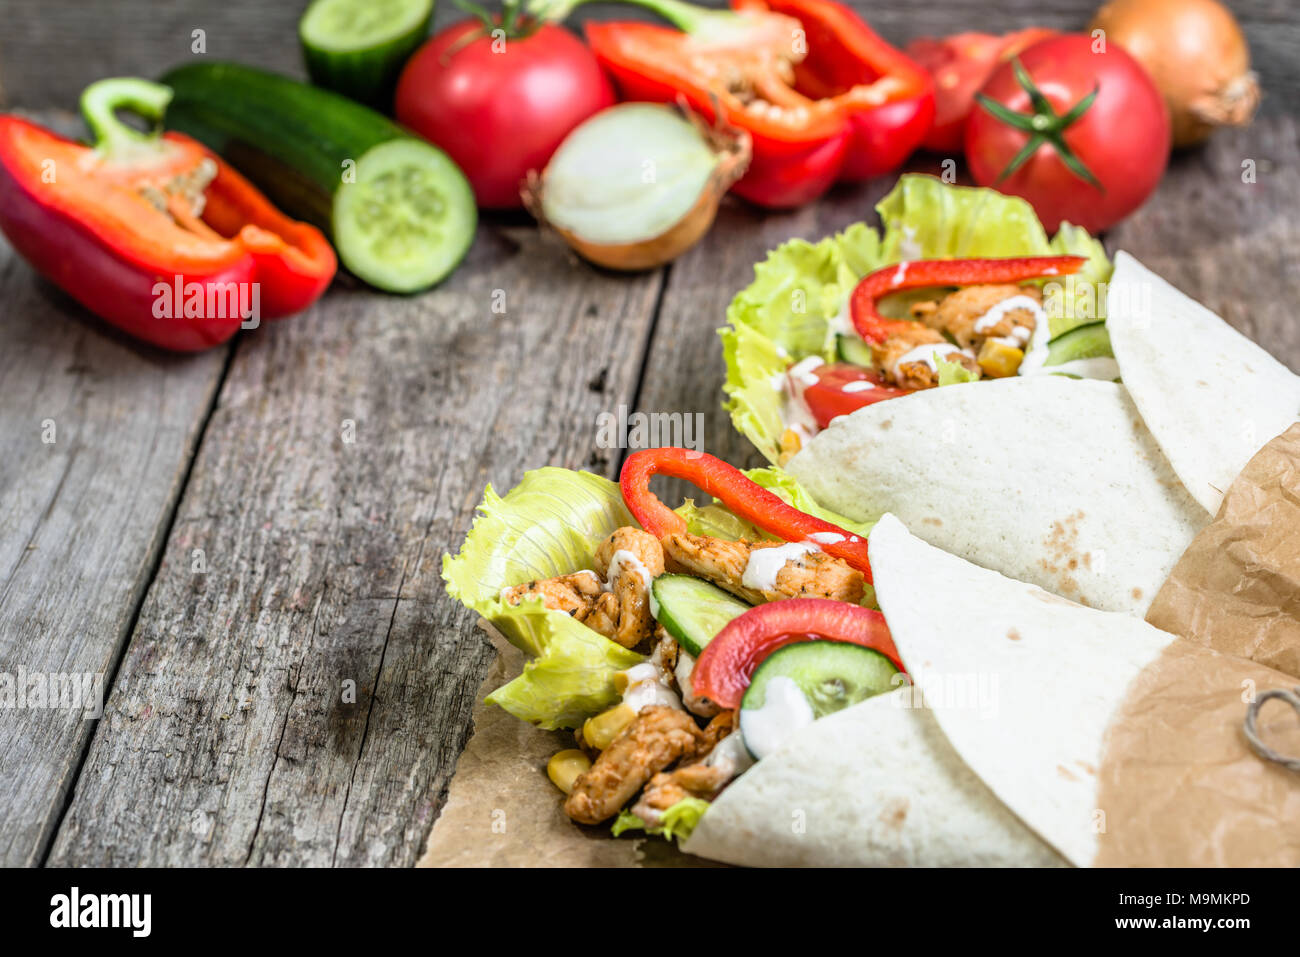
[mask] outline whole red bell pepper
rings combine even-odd
[[[845,562],[863,573],[868,583],[872,580],[866,539],[839,526],[799,510],[751,480],[736,468],[711,455],[672,446],[637,451],[626,459],[620,473],[621,492],[628,509],[646,531],[658,538],[688,530],[686,520],[663,504],[649,488],[650,480],[656,473],[689,481],[702,491],[716,498],[738,517],[789,542],[815,541],[820,550]]]
[[[93,147],[78,144],[17,116],[0,115],[0,228],[15,248],[39,272],[93,312],[137,338],[171,350],[196,351],[228,340],[241,326],[298,312],[320,296],[337,270],[336,256],[324,236],[315,228],[282,215],[256,188],[197,141],[178,133],[142,133],[120,121],[114,112],[125,108],[157,123],[172,95],[166,86],[120,77],[95,83],[82,94],[82,111],[95,140]]]
[[[878,302],[883,296],[903,290],[931,287],[1010,283],[1077,273],[1088,260],[1079,256],[1045,256],[1016,258],[925,260],[908,261],[884,267],[869,274],[859,281],[850,298],[850,311],[853,324],[860,336],[869,344],[880,344],[891,334],[916,328],[916,320],[886,318],[878,311]]]
[[[745,175],[731,188],[739,195],[764,207],[796,207],[819,197],[836,181],[864,179],[894,171],[917,146],[930,128],[934,111],[933,88],[927,72],[877,35],[851,9],[831,0],[731,0],[734,12],[709,10],[676,0],[625,0],[655,11],[681,30],[635,22],[587,23],[586,37],[599,62],[610,72],[625,99],[683,103],[702,115],[749,132],[753,142],[753,158]],[[549,20],[561,16],[582,0],[533,0],[529,10]]]
[[[739,707],[754,672],[761,663],[777,649],[793,643],[812,640],[827,640],[855,644],[882,653],[901,671],[905,671],[885,618],[882,612],[831,599],[797,598],[758,605],[732,619],[707,645],[696,662],[691,679],[693,693],[728,709]]]

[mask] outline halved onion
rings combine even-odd
[[[540,177],[533,173],[523,191],[524,203],[538,220],[551,227],[583,257],[603,267],[630,271],[654,268],[675,258],[699,240],[713,224],[720,199],[745,170],[751,155],[750,137],[744,131],[710,128],[700,119],[663,104],[627,103],[602,110],[573,130],[557,149]]]

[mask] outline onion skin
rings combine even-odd
[[[590,241],[547,220],[542,212],[546,175],[531,171],[521,193],[524,205],[540,224],[554,231],[576,252],[591,263],[611,270],[634,272],[657,268],[675,259],[700,240],[712,226],[722,197],[745,172],[752,156],[752,140],[747,132],[727,127],[711,127],[699,116],[686,111],[687,118],[696,126],[716,155],[716,165],[695,203],[676,223],[657,236],[628,243],[610,244]]]
[[[1204,141],[1217,126],[1249,124],[1261,96],[1256,76],[1250,69],[1249,47],[1233,14],[1217,0],[1110,0],[1095,15],[1088,29],[1105,31],[1106,42],[1117,44],[1144,66],[1165,98],[1171,113],[1173,146],[1184,147]]]

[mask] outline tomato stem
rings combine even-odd
[[[1064,140],[1065,132],[1087,112],[1099,94],[1099,85],[1073,105],[1065,114],[1058,115],[1048,99],[1036,85],[1018,56],[1011,61],[1015,77],[1021,87],[1030,97],[1032,113],[1020,113],[982,93],[976,93],[976,101],[995,118],[1028,134],[1028,140],[1007,165],[998,177],[999,183],[1011,176],[1044,144],[1051,145],[1067,168],[1077,176],[1103,192],[1105,188],[1086,165],[1077,156]]]

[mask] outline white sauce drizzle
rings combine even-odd
[[[741,582],[745,587],[758,591],[770,591],[774,589],[778,574],[788,561],[796,561],[804,555],[818,550],[815,544],[800,542],[762,548],[756,548],[751,551]]]
[[[605,591],[612,591],[620,575],[625,573],[629,569],[640,577],[642,588],[647,587],[652,579],[647,567],[636,555],[628,550],[620,549],[615,551],[611,559],[608,571],[608,577],[603,587]]]
[[[1046,323],[1046,316],[1041,304],[1028,295],[1015,295],[996,304],[976,320],[973,328],[976,333],[984,333],[996,326],[1010,311],[1023,310],[1033,313],[1036,325]],[[1026,327],[1017,326],[1015,332],[1017,339],[1022,329],[1025,337],[1023,341],[1028,341],[1029,331]]]
[[[753,754],[761,758],[775,751],[786,737],[796,730],[810,724],[815,720],[812,707],[796,683],[788,676],[778,675],[766,684],[764,705],[757,709],[741,709],[740,722],[744,743]]]
[[[844,535],[833,532],[815,532],[808,536],[810,540],[821,545],[834,544],[843,542],[846,540]]]
[[[867,380],[855,380],[847,383],[842,387],[842,391],[846,393],[855,393],[870,390],[876,388],[875,384]]]
[[[738,731],[733,731],[713,748],[702,762],[707,766],[719,768],[731,777],[735,777],[752,766],[755,762],[745,745],[743,737]]]
[[[897,286],[904,282],[910,262],[905,259],[899,263],[898,267],[891,279],[892,283]]]

